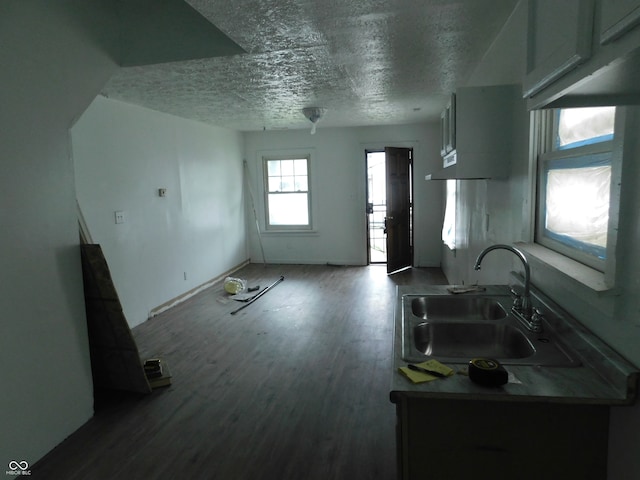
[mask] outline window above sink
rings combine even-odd
[[[532,167],[537,173],[536,179],[534,244],[518,245],[538,260],[569,275],[578,282],[595,291],[611,290],[615,284],[615,257],[620,193],[625,120],[625,108],[609,106],[593,108],[552,109],[533,112],[531,142],[538,150],[532,152]]]

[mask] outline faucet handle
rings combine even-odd
[[[524,302],[523,296],[513,287],[510,287],[510,292],[514,297],[513,303],[513,307],[517,310],[521,310],[523,306]]]
[[[534,306],[530,320],[531,327],[532,331],[540,333],[543,329],[542,324],[544,317],[543,312]]]

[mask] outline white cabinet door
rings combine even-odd
[[[590,57],[593,27],[594,5],[594,0],[528,0],[527,57],[526,72],[524,81],[523,94],[524,98],[533,96],[562,76]]]
[[[636,26],[640,23],[640,0],[604,0],[602,3],[601,18],[601,28],[600,43],[605,44],[611,42],[624,34]]]

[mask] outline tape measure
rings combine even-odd
[[[469,378],[476,383],[486,386],[498,386],[506,384],[508,381],[508,373],[500,363],[494,359],[484,358],[474,358],[469,363]]]

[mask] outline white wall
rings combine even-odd
[[[0,471],[4,471],[11,460],[33,463],[92,416],[93,396],[83,297],[73,171],[68,131],[73,119],[80,115],[117,67],[97,41],[109,41],[110,28],[104,28],[111,13],[102,10],[103,1],[84,2],[91,24],[77,25],[78,17],[65,13],[69,2],[27,1],[3,1],[0,7],[0,75],[2,87],[0,91],[0,206],[0,273],[2,280],[0,291],[1,330],[0,343]]]
[[[99,96],[72,129],[73,153],[78,200],[94,242],[101,244],[126,316],[131,327],[144,322],[152,309],[226,272],[247,259],[242,181],[242,135],[238,132],[215,127],[112,100]],[[125,223],[115,224],[114,211],[124,211]],[[158,188],[166,188],[166,197],[159,197]]]
[[[640,156],[640,145],[635,134],[640,126],[640,108],[627,108],[627,125],[619,226],[617,284],[619,288],[615,295],[600,295],[572,281],[560,272],[551,269],[532,258],[532,283],[552,298],[634,364],[640,366],[640,298],[638,291],[640,284],[637,273],[640,269],[640,174],[636,159]],[[458,283],[506,283],[510,270],[522,271],[520,260],[507,252],[498,252],[487,257],[480,272],[473,271],[474,261],[481,249],[494,243],[507,243],[532,240],[530,185],[533,179],[529,171],[528,146],[528,128],[525,124],[518,127],[518,150],[512,159],[511,174],[508,180],[459,181],[460,250],[454,255],[443,247],[443,268],[449,280]],[[524,71],[526,18],[525,2],[521,2],[505,28],[470,79],[469,85],[517,83]],[[640,423],[640,405],[612,408],[609,456],[609,480],[621,480],[640,477],[640,438],[637,433]],[[489,228],[484,224],[488,215]]]
[[[420,266],[440,266],[440,236],[442,217],[442,183],[424,181],[424,175],[441,165],[439,154],[439,123],[415,125],[349,128],[322,128],[321,123],[315,135],[310,135],[309,130],[252,132],[245,134],[245,152],[261,230],[267,263],[318,263],[365,265],[367,260],[366,241],[366,175],[365,150],[390,146],[414,148],[415,194],[415,265]],[[264,204],[261,161],[263,155],[299,153],[305,151],[311,152],[311,171],[314,232],[279,234],[264,232]],[[249,226],[251,259],[260,262],[262,258],[255,226]]]

